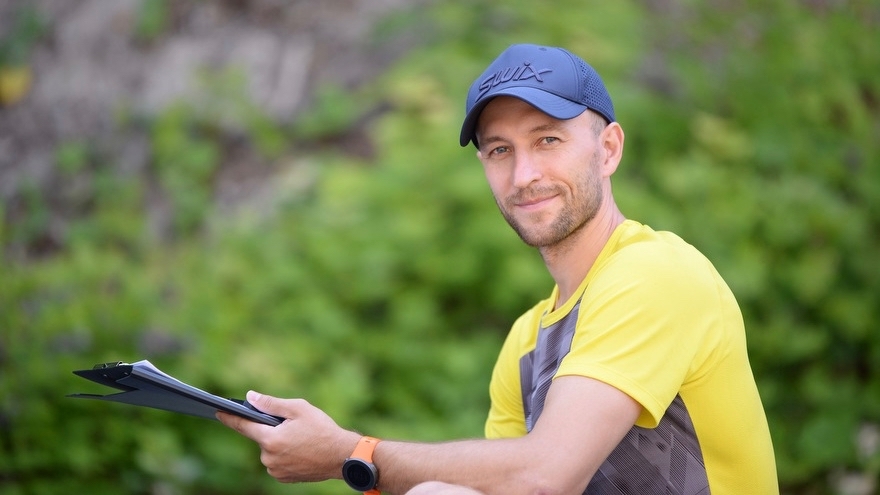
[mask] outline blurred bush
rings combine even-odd
[[[427,440],[481,436],[488,376],[501,340],[513,319],[552,288],[538,255],[522,245],[498,214],[472,150],[456,146],[466,86],[506,44],[529,41],[566,46],[596,65],[609,85],[627,136],[627,150],[614,187],[626,215],[678,233],[708,254],[732,286],[746,318],[752,362],[770,420],[784,493],[860,493],[852,486],[876,486],[880,462],[875,439],[880,418],[880,335],[872,328],[880,309],[878,246],[880,186],[880,52],[876,51],[877,8],[866,3],[710,2],[704,5],[610,2],[589,6],[567,0],[538,16],[527,2],[447,4],[401,14],[379,29],[413,29],[426,41],[379,80],[352,93],[326,87],[314,108],[288,127],[272,123],[235,96],[241,83],[235,74],[206,74],[206,101],[182,102],[148,121],[120,121],[147,134],[153,152],[149,178],[122,174],[93,142],[65,143],[56,152],[61,198],[30,187],[0,225],[0,494],[108,493],[175,494],[341,493],[349,490],[340,482],[284,487],[265,475],[255,446],[218,424],[159,411],[66,399],[67,392],[105,392],[69,372],[103,361],[148,359],[174,376],[222,396],[241,397],[249,387],[280,396],[301,396],[324,408],[342,425],[382,437]],[[229,140],[248,146],[275,166],[278,193],[269,211],[219,215],[213,206],[212,185]],[[374,151],[367,159],[313,146],[360,124]],[[174,236],[156,237],[145,209],[156,190],[170,200]],[[73,221],[59,234],[49,207],[63,200]],[[150,29],[153,44],[163,29]],[[45,238],[56,243],[46,255]]]

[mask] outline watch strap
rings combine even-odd
[[[381,440],[373,437],[363,436],[359,441],[350,457],[355,458],[362,459],[368,462],[372,463],[372,458],[375,447]]]
[[[380,439],[368,436],[362,436],[359,440],[355,448],[350,457],[351,458],[361,459],[371,464],[373,463],[372,459],[374,451],[377,445],[381,441]],[[366,495],[381,495],[381,491],[376,488],[363,492]]]

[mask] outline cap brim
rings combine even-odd
[[[465,147],[472,141],[477,145],[475,130],[479,117],[486,105],[498,96],[510,96],[522,100],[543,112],[556,119],[565,120],[576,117],[589,108],[586,106],[533,87],[507,87],[496,92],[492,92],[482,97],[467,114],[463,123],[460,136],[460,146]]]

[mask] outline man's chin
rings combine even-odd
[[[539,248],[551,246],[557,243],[561,240],[558,234],[545,227],[540,228],[536,227],[530,228],[525,228],[521,226],[514,226],[514,229],[524,243],[532,247]]]

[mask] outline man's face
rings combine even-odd
[[[526,244],[538,248],[555,246],[594,218],[603,200],[603,177],[600,169],[601,151],[598,140],[592,127],[593,117],[587,112],[571,120],[554,119],[519,99],[501,96],[491,101],[482,112],[477,127],[479,146],[478,156],[482,163],[491,189],[502,214]]]

